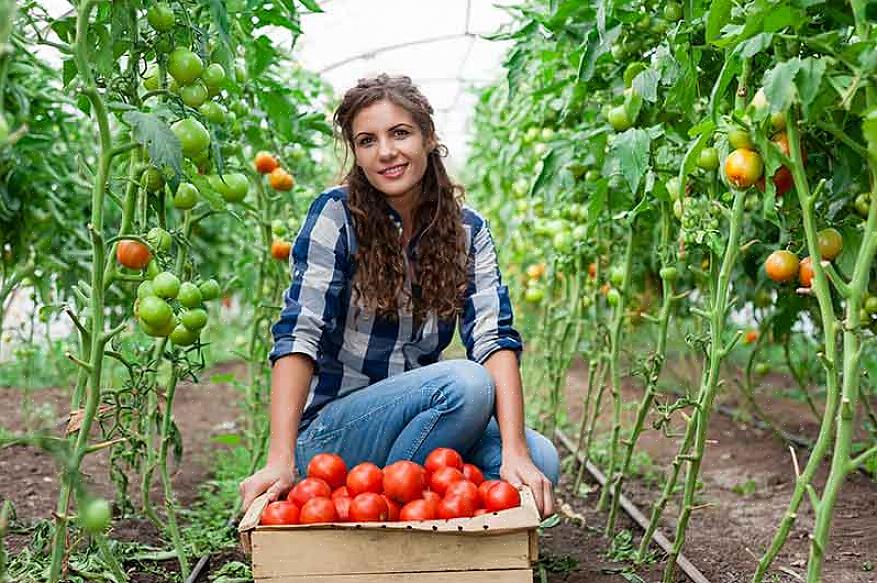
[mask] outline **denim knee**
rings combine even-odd
[[[456,360],[447,362],[452,371],[452,381],[448,383],[447,391],[445,396],[450,400],[469,411],[474,417],[483,418],[485,424],[493,414],[495,405],[495,384],[492,377],[485,367],[475,362],[467,360]]]
[[[558,484],[560,472],[560,464],[559,455],[555,446],[550,440],[536,431],[528,430],[528,445],[533,462],[540,470],[555,486]]]

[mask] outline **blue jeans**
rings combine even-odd
[[[502,447],[499,429],[495,414],[495,389],[492,377],[482,365],[466,360],[447,360],[393,376],[328,403],[299,435],[296,445],[296,463],[299,474],[303,476],[311,458],[319,452],[333,452],[339,454],[350,468],[361,462],[370,461],[382,467],[405,458],[423,464],[427,455],[436,447],[448,447],[459,451],[467,462],[478,466],[489,480],[498,478],[502,459]],[[559,476],[559,459],[557,451],[551,441],[532,429],[525,427],[525,437],[534,463],[555,486]]]

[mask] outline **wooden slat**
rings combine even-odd
[[[532,571],[528,569],[518,569],[514,570],[500,570],[457,572],[428,572],[381,574],[337,575],[315,576],[311,575],[301,576],[286,576],[275,578],[255,578],[255,583],[406,583],[413,581],[421,583],[532,583],[533,579]]]
[[[390,573],[508,569],[525,569],[530,567],[531,542],[528,531],[518,531],[492,535],[472,536],[426,531],[370,530],[256,530],[251,533],[253,549],[253,575],[255,579],[340,574]]]

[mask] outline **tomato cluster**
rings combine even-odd
[[[306,477],[291,489],[286,499],[270,503],[263,512],[260,523],[264,525],[325,523],[330,522],[362,522],[417,521],[470,517],[520,506],[520,494],[514,486],[501,480],[485,480],[482,471],[472,464],[465,463],[459,453],[450,448],[437,448],[430,453],[423,466],[407,460],[398,461],[381,468],[369,461],[359,464],[348,471],[345,463],[340,456],[330,453],[317,454],[309,463]]]
[[[801,286],[805,288],[811,288],[814,273],[811,258],[807,257],[800,261],[795,254],[787,250],[776,250],[769,255],[765,262],[765,271],[770,279],[779,283],[789,282],[797,278]],[[843,238],[840,232],[833,228],[825,228],[817,234],[817,244],[823,261],[832,261],[839,256],[843,248]]]

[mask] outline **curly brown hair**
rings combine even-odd
[[[354,259],[353,298],[361,306],[383,317],[394,319],[398,314],[400,293],[404,298],[404,307],[412,312],[416,321],[423,321],[432,310],[441,319],[451,319],[459,313],[462,298],[467,286],[467,270],[465,240],[462,218],[463,187],[451,181],[442,159],[447,153],[447,147],[438,143],[432,118],[433,108],[408,76],[381,75],[374,78],[360,79],[355,87],[347,91],[334,115],[336,139],[345,146],[344,166],[355,149],[352,122],[359,111],[379,101],[387,100],[405,109],[412,115],[426,142],[438,144],[427,156],[427,166],[422,182],[422,194],[414,211],[414,233],[422,233],[415,246],[414,297],[404,292],[406,265],[399,231],[388,214],[389,205],[384,195],[370,183],[355,159],[343,179],[348,188],[348,204],[353,220],[358,246]]]

